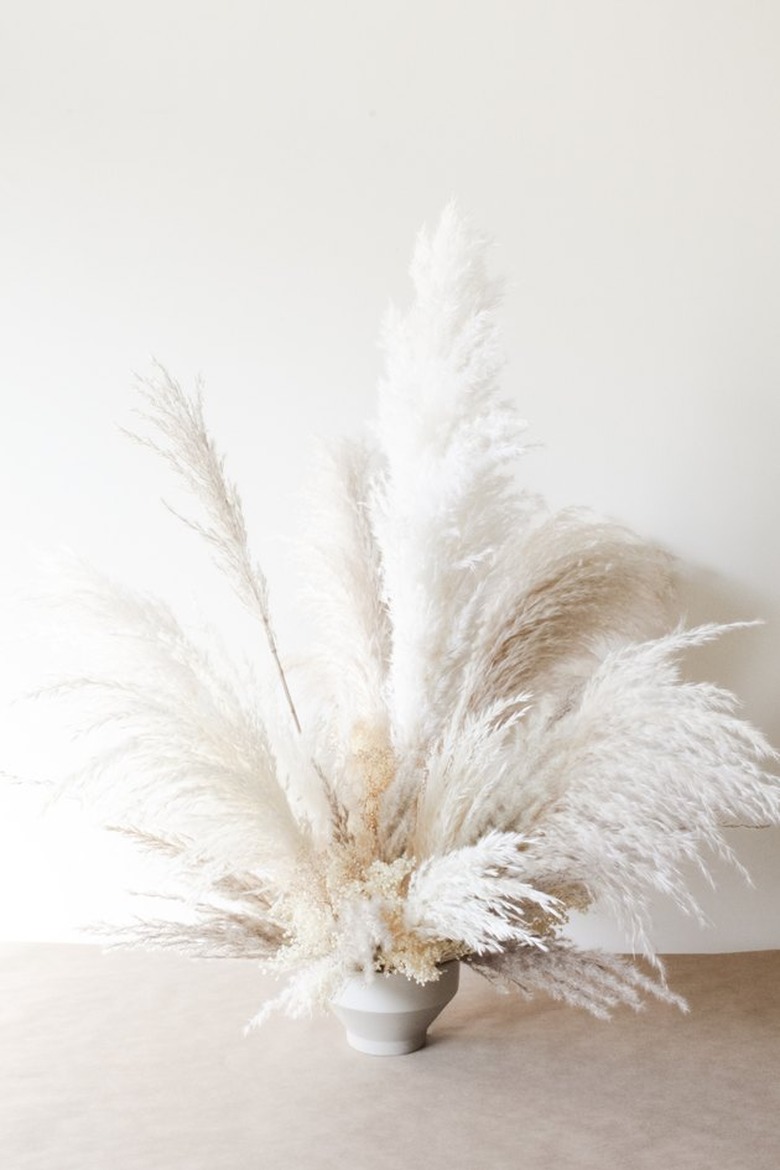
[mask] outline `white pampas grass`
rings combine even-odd
[[[199,384],[194,396],[189,397],[164,368],[158,367],[156,379],[140,383],[138,388],[146,407],[138,412],[157,437],[128,431],[129,437],[149,447],[165,459],[201,503],[205,519],[201,520],[179,516],[210,545],[216,562],[224,571],[240,599],[254,615],[260,618],[292,718],[299,732],[300,724],[279,657],[269,611],[267,582],[261,569],[251,554],[240,496],[235,486],[224,475],[224,461],[206,427],[203,413],[202,390]]]
[[[502,988],[515,987],[528,999],[539,991],[570,1005],[583,1008],[599,1018],[607,1019],[618,1005],[626,1005],[638,1011],[643,1005],[643,996],[651,995],[684,1011],[688,1010],[686,1003],[666,986],[662,968],[652,975],[645,974],[634,964],[618,956],[577,950],[564,940],[554,940],[543,953],[534,953],[522,948],[511,948],[486,958],[472,957],[468,963],[474,970]]]
[[[677,658],[686,647],[702,643],[722,632],[715,626],[680,632],[647,643],[627,645],[609,653],[588,681],[574,707],[537,737],[536,751],[529,761],[536,771],[535,798],[517,807],[516,814],[533,839],[528,856],[583,882],[635,935],[638,947],[649,950],[646,896],[653,889],[672,897],[682,909],[699,914],[681,873],[682,862],[693,859],[703,867],[706,848],[730,857],[720,826],[735,818],[752,825],[778,818],[778,784],[760,766],[778,758],[762,736],[734,714],[735,698],[711,686],[680,682]],[[548,807],[551,793],[557,798],[552,810]]]
[[[96,745],[80,768],[61,782],[63,790],[80,793],[106,821],[154,830],[163,825],[167,833],[189,841],[189,853],[221,876],[244,868],[288,874],[304,843],[303,829],[287,794],[256,706],[260,692],[252,674],[229,661],[214,640],[208,650],[185,632],[167,605],[156,599],[143,597],[82,566],[70,568],[71,590],[67,599],[71,622],[88,614],[93,642],[103,639],[112,672],[77,674],[37,693],[70,700],[79,714],[81,734]]]
[[[419,937],[432,939],[457,938],[468,954],[481,955],[500,949],[507,945],[545,949],[544,936],[538,931],[539,921],[546,926],[564,916],[556,898],[540,891],[524,881],[525,871],[521,862],[525,841],[518,834],[493,831],[488,833],[475,845],[453,850],[444,855],[422,862],[411,877],[404,913],[407,928]]]
[[[344,442],[322,451],[306,493],[307,533],[302,555],[303,601],[312,617],[312,641],[308,651],[308,683],[315,711],[326,716],[310,732],[319,738],[318,755],[345,778],[342,787],[352,787],[350,807],[361,807],[361,775],[356,775],[355,756],[362,750],[361,728],[386,744],[388,733],[385,698],[391,649],[391,624],[382,596],[382,557],[371,526],[369,506],[379,472],[377,452],[366,442]],[[321,695],[330,696],[323,713]]]
[[[486,275],[485,246],[449,206],[433,236],[421,235],[412,271],[418,299],[407,317],[391,314],[386,325],[387,370],[379,392],[378,440],[386,461],[385,474],[372,502],[372,522],[382,553],[384,596],[393,629],[388,697],[393,743],[399,756],[415,755],[440,732],[442,719],[456,699],[463,662],[480,617],[479,590],[515,518],[514,458],[522,451],[524,424],[500,397],[497,380],[503,362],[496,324],[498,288]]]
[[[186,899],[182,920],[144,918],[125,931],[126,941],[208,955],[244,955],[290,978],[252,1023],[279,1009],[299,1017],[327,999],[352,972],[400,971],[421,982],[436,978],[442,962],[461,958],[487,978],[531,994],[541,990],[603,1017],[620,1003],[638,1007],[647,994],[682,1005],[666,985],[650,941],[649,895],[660,890],[686,911],[699,913],[683,873],[692,860],[706,872],[708,853],[730,857],[722,825],[780,823],[780,785],[769,769],[778,756],[759,732],[739,717],[734,697],[709,685],[684,682],[678,661],[686,650],[725,632],[714,625],[687,631],[675,623],[670,558],[619,525],[573,509],[555,514],[517,485],[525,425],[499,391],[498,286],[487,276],[486,244],[450,206],[434,232],[420,235],[412,270],[416,299],[408,314],[391,313],[385,329],[386,371],[380,386],[378,419],[370,434],[324,453],[311,489],[301,560],[314,635],[307,652],[305,721],[293,700],[274,635],[265,578],[251,553],[240,499],[205,424],[200,391],[190,398],[161,368],[143,389],[143,442],[162,454],[199,500],[201,518],[188,518],[264,631],[277,688],[275,702],[253,677],[185,631],[164,605],[88,574],[71,596],[111,640],[110,669],[77,673],[55,692],[77,702],[80,718],[98,742],[86,765],[64,782],[87,796],[104,818],[165,861]],[[579,951],[565,936],[566,915],[598,900],[626,926],[652,965],[649,976],[626,959]]]

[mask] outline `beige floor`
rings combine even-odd
[[[428,1047],[408,1057],[365,1057],[347,1048],[336,1021],[328,1017],[295,1023],[281,1018],[247,1039],[241,1028],[269,987],[249,963],[196,963],[166,955],[104,954],[90,947],[8,943],[0,948],[0,1170],[225,1170],[296,1168],[470,1170],[598,1168],[687,1170],[777,1170],[780,1165],[780,951],[718,956],[672,956],[667,963],[672,983],[692,1003],[689,1017],[657,1004],[638,1015],[626,1010],[606,1024],[556,1004],[501,997],[467,971],[457,997],[432,1029]]]

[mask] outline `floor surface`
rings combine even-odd
[[[0,1167],[4,1170],[309,1170],[382,1170],[404,1166],[410,1170],[565,1170],[569,1167],[629,1170],[777,1170],[780,1165],[780,951],[669,957],[670,984],[690,1000],[690,1015],[653,1002],[641,1014],[622,1009],[607,1023],[543,999],[529,1004],[514,996],[502,996],[466,970],[456,999],[433,1026],[427,1048],[406,1057],[368,1057],[348,1049],[337,1021],[328,1016],[307,1021],[274,1020],[246,1038],[242,1027],[272,988],[251,964],[234,961],[197,962],[162,954],[109,953],[87,946],[6,943],[0,947]]]

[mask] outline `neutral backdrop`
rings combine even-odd
[[[95,0],[29,0],[0,10],[0,295],[2,694],[8,698],[49,666],[47,645],[20,632],[16,600],[38,589],[40,558],[65,545],[122,579],[232,624],[232,604],[201,551],[160,505],[166,474],[117,429],[132,422],[134,374],[147,375],[155,357],[186,384],[203,375],[211,424],[241,486],[256,549],[270,579],[281,642],[293,656],[298,635],[287,543],[299,520],[295,497],[317,436],[354,431],[371,417],[381,358],[376,342],[386,304],[409,299],[407,265],[416,233],[452,197],[495,242],[495,271],[505,273],[506,391],[518,401],[541,448],[525,460],[526,482],[558,504],[585,504],[631,525],[678,557],[682,604],[691,621],[762,618],[765,625],[729,636],[690,663],[690,671],[738,692],[748,717],[780,745],[780,516],[777,438],[780,433],[780,142],[780,7],[771,0],[350,0],[139,0],[121,5]],[[35,824],[17,792],[2,797],[0,930],[10,937],[71,937],[78,924],[115,904],[128,860],[65,807]],[[756,886],[716,865],[716,890],[701,892],[713,925],[705,932],[659,902],[654,940],[661,950],[743,949],[780,946],[780,834],[771,830],[732,832],[730,839]],[[61,749],[4,715],[1,739],[7,771],[53,773],[62,767]],[[625,942],[597,915],[574,927],[582,939],[620,948]]]

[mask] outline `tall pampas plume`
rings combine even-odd
[[[183,628],[167,607],[85,570],[68,597],[95,637],[111,632],[110,666],[62,678],[52,693],[77,709],[86,747],[85,763],[59,782],[88,801],[106,824],[154,855],[184,892],[187,914],[140,919],[115,931],[127,945],[172,947],[188,954],[252,958],[289,981],[252,1021],[258,1025],[275,1009],[298,1017],[325,1003],[353,973],[400,972],[422,983],[437,978],[442,963],[456,958],[487,979],[531,995],[541,991],[605,1017],[620,1003],[637,1008],[649,994],[681,1007],[652,948],[648,899],[658,892],[692,915],[700,913],[684,876],[691,861],[705,872],[711,855],[731,858],[723,826],[780,824],[777,752],[739,715],[735,696],[708,684],[685,682],[679,663],[687,649],[725,634],[727,627],[683,628],[676,613],[670,557],[619,524],[575,508],[554,512],[521,485],[526,425],[499,385],[504,366],[497,316],[502,290],[489,273],[489,244],[449,205],[434,230],[420,233],[411,268],[414,298],[407,312],[390,310],[382,333],[385,358],[376,418],[363,434],[323,449],[308,496],[309,523],[300,542],[301,599],[314,631],[300,684],[306,717],[294,696],[274,630],[267,579],[253,556],[239,495],[207,426],[200,387],[189,395],[161,367],[140,388],[140,417],[133,436],[161,456],[194,496],[194,512],[181,518],[203,539],[260,630],[256,669],[232,661],[224,649]],[[638,959],[580,950],[566,934],[567,916],[600,903],[633,935]]]

